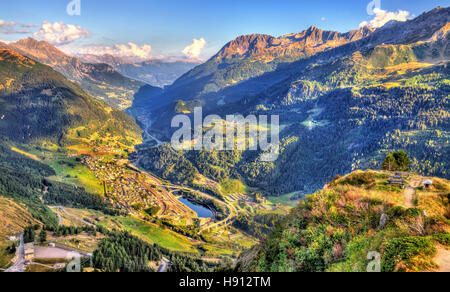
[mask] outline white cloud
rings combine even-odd
[[[193,43],[185,48],[184,49],[182,52],[186,57],[191,58],[198,58],[201,54],[203,50],[207,43],[205,39],[203,38],[199,39],[193,39]]]
[[[0,27],[12,27],[18,24],[16,23],[18,22],[7,22],[5,21],[0,19]]]
[[[60,22],[51,23],[44,21],[42,25],[40,30],[34,33],[34,36],[50,43],[54,45],[63,45],[71,43],[79,39],[84,38],[89,38],[91,35],[89,31],[79,26],[67,24]]]
[[[33,24],[22,24],[24,23],[20,24],[22,26],[20,27],[27,28],[35,28],[39,27],[39,25]]]
[[[326,21],[326,17],[322,17],[321,20],[322,21]]]
[[[8,22],[0,19],[0,34],[22,34],[31,33],[31,31],[24,29],[19,29],[15,27],[19,25],[19,24],[18,22]],[[29,26],[25,26],[25,24],[20,24],[21,27],[23,28]]]
[[[79,54],[102,55],[111,55],[117,57],[134,59],[138,61],[141,60],[146,60],[151,58],[152,49],[151,45],[145,44],[141,46],[131,42],[125,44],[119,44],[112,46],[103,46],[99,45],[80,48],[78,51]]]
[[[394,20],[397,21],[403,21],[401,22],[407,21],[410,16],[410,12],[406,11],[400,10],[396,13],[397,12],[391,12],[387,11],[377,8],[376,8],[372,11],[375,13],[375,17],[369,22],[370,21],[365,21],[360,24],[360,28],[366,26],[370,26],[373,28],[378,28],[383,26],[390,21]]]

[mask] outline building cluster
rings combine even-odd
[[[116,207],[127,211],[138,216],[136,212],[148,209],[156,206],[160,207],[159,217],[178,218],[184,217],[191,214],[177,199],[164,188],[160,186],[160,182],[143,173],[131,166],[127,165],[126,161],[108,161],[92,157],[87,157],[83,159],[83,163],[95,174],[96,178],[103,182],[105,197]]]

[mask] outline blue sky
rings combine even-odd
[[[192,56],[204,59],[215,53],[227,42],[240,35],[254,33],[263,33],[278,36],[289,33],[302,31],[312,25],[329,30],[346,31],[357,28],[363,20],[370,22],[375,16],[368,15],[366,7],[372,0],[307,0],[207,0],[130,0],[126,1],[110,0],[81,0],[81,16],[71,16],[66,13],[66,7],[71,0],[18,0],[14,1],[3,1],[0,13],[0,40],[11,41],[30,36],[40,29],[44,21],[50,23],[61,22],[65,25],[71,25],[83,32],[80,38],[62,43],[57,41],[53,43],[67,49],[93,46],[106,47],[132,42],[138,46],[150,45],[152,56],[166,55],[182,55],[183,49],[197,39],[201,50],[189,51]],[[409,12],[409,18],[439,6],[449,6],[450,0],[373,0],[380,1],[382,10],[394,12],[401,10]],[[45,39],[48,35],[40,34],[40,39]],[[71,29],[69,26],[62,29]]]

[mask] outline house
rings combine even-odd
[[[30,262],[34,259],[35,255],[34,243],[26,243],[24,249],[24,257],[25,261]]]
[[[422,182],[422,183],[426,189],[432,188],[430,187],[433,185],[433,181],[429,179],[427,179]]]
[[[15,236],[11,236],[7,239],[12,242],[16,242],[19,241],[19,237]]]

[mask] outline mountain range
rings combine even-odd
[[[114,107],[122,110],[131,106],[135,94],[144,83],[125,77],[119,73],[111,66],[104,64],[89,64],[81,62],[78,58],[67,55],[55,47],[44,41],[38,41],[31,38],[27,38],[14,43],[4,44],[3,47],[16,51],[32,59],[49,66],[61,73],[67,78],[79,85],[90,94],[97,99],[102,100]]]
[[[240,37],[226,45],[217,55],[184,75],[161,93],[148,97],[147,114],[153,121],[151,131],[161,139],[169,140],[172,132],[168,131],[172,117],[177,114],[191,112],[195,106],[203,105],[204,114],[275,114],[280,116],[284,151],[276,163],[264,163],[258,160],[258,156],[247,151],[236,159],[235,155],[223,156],[218,160],[212,156],[184,155],[180,159],[187,160],[194,170],[220,180],[230,177],[240,178],[250,186],[265,190],[266,194],[281,194],[295,192],[310,193],[322,187],[329,178],[355,169],[376,167],[384,153],[397,149],[406,149],[414,159],[414,170],[424,174],[448,177],[449,146],[449,106],[448,102],[449,84],[449,36],[450,8],[439,7],[414,19],[403,22],[393,21],[374,31],[367,28],[345,34],[322,31],[313,27],[302,33],[278,38],[261,35],[253,35]],[[140,159],[144,166],[151,170],[158,164],[158,156],[167,161],[168,151],[152,151],[145,153],[151,160]]]
[[[185,73],[202,63],[202,61],[196,59],[176,60],[162,60],[157,59],[138,62],[110,55],[98,55],[82,54],[78,56],[83,62],[92,64],[103,63],[111,66],[120,73],[133,79],[141,81],[155,87],[160,87],[162,88],[171,84]]]
[[[278,38],[268,35],[256,34],[241,36],[225,45],[218,53],[205,63],[197,67],[185,74],[166,89],[161,99],[161,105],[179,99],[186,100],[199,98],[203,99],[216,94],[228,87],[232,87],[247,80],[261,77],[264,73],[276,71],[280,67],[298,60],[307,58],[320,52],[326,51],[363,38],[371,34],[373,30],[368,27],[346,33],[342,33],[321,30],[315,27],[311,27],[305,31],[297,34],[290,34]],[[223,100],[221,96],[217,96],[215,102],[228,103],[227,99]],[[251,94],[254,90],[246,87],[246,94]],[[241,97],[242,93],[238,93],[233,100]]]
[[[107,105],[103,102],[93,98],[76,85],[50,67],[37,62],[15,51],[7,49],[0,49],[0,134],[18,143],[34,143],[49,142],[59,145],[72,145],[81,143],[83,139],[89,139],[91,135],[96,133],[103,137],[112,136],[118,137],[125,144],[130,144],[130,141],[141,141],[140,130],[133,119],[124,113]]]
[[[315,271],[367,271],[367,253],[379,250],[381,271],[434,271],[441,251],[448,260],[449,228],[450,152],[450,8],[439,7],[405,22],[392,21],[377,29],[365,27],[345,33],[325,31],[313,26],[302,32],[277,37],[259,34],[241,36],[231,41],[205,63],[149,61],[138,63],[112,56],[68,55],[49,44],[31,38],[8,44],[0,43],[0,226],[0,267],[8,268],[14,253],[20,270],[23,256],[14,239],[10,242],[6,237],[22,233],[32,243],[35,229],[47,232],[39,235],[39,248],[57,239],[78,247],[89,247],[96,271],[148,271],[156,269],[183,272],[235,269],[242,272]],[[278,116],[280,121],[280,155],[275,162],[261,160],[263,151],[175,151],[168,142],[176,129],[171,127],[172,117],[183,114],[194,120],[193,109],[203,106],[203,115],[214,114],[225,118],[228,114]],[[385,159],[412,173],[370,170],[386,168]],[[197,218],[196,206],[214,211],[212,218]],[[182,207],[176,197],[189,199]],[[396,182],[406,186],[405,191],[392,184]],[[235,267],[228,260],[239,258]],[[297,207],[290,209],[295,201],[300,201]]]
[[[242,99],[243,95],[253,95],[263,92],[271,86],[289,77],[302,72],[304,68],[311,65],[328,63],[358,51],[365,51],[381,45],[396,44],[411,44],[431,41],[436,33],[447,30],[446,26],[448,22],[448,8],[438,8],[407,22],[390,22],[375,31],[368,27],[342,34],[336,32],[322,31],[314,26],[298,34],[292,34],[278,38],[265,35],[253,35],[241,36],[227,44],[218,53],[205,63],[195,68],[181,77],[171,86],[166,89],[161,97],[161,104],[173,103],[178,99],[186,101],[195,99],[206,100],[212,99],[207,105],[228,103]]]

